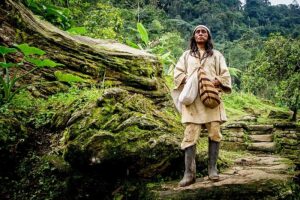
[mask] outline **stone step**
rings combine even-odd
[[[248,130],[253,131],[269,131],[273,129],[273,125],[249,125],[247,126]]]
[[[257,143],[252,143],[248,145],[247,149],[250,150],[255,151],[270,152],[275,152],[276,148],[276,146],[275,142],[255,142]]]
[[[249,139],[254,142],[271,142],[273,141],[272,136],[271,134],[267,134],[263,135],[249,135]]]
[[[248,130],[249,135],[259,135],[272,134],[273,133],[273,129],[268,129],[270,130]]]

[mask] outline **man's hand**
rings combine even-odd
[[[219,80],[216,79],[212,81],[214,86],[217,88],[220,87],[221,84]]]
[[[182,84],[186,84],[187,78],[187,76],[185,76],[181,83]]]

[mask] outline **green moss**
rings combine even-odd
[[[81,77],[68,73],[64,73],[60,71],[55,71],[54,74],[58,81],[70,83],[79,82],[84,82],[84,78],[83,80]]]
[[[87,83],[91,83],[95,82],[87,75],[77,72],[67,72],[58,70],[54,72],[54,74],[57,80],[62,82],[66,82],[71,84],[74,83],[83,83],[83,82]]]
[[[176,117],[170,109],[159,110],[152,100],[145,97],[139,94],[133,94],[121,89],[111,88],[94,97],[90,97],[88,91],[82,91],[78,93],[81,98],[74,99],[72,94],[69,102],[67,93],[64,100],[55,94],[55,105],[56,111],[51,124],[64,124],[66,127],[63,132],[62,144],[64,145],[64,157],[72,166],[78,163],[84,164],[99,165],[103,162],[125,163],[135,169],[135,173],[139,173],[145,176],[158,174],[166,169],[170,165],[169,161],[176,158],[181,155],[173,149],[179,149],[178,139],[177,135],[182,128],[181,122],[176,121]],[[53,98],[49,98],[48,102],[52,102]],[[162,164],[161,160],[168,160]]]
[[[170,90],[174,88],[174,80],[173,76],[167,75],[166,74],[164,78],[165,80],[167,85]]]
[[[114,86],[115,85],[117,84],[113,81],[109,80],[105,80],[104,83],[103,87],[106,88],[110,88]]]
[[[220,159],[224,161],[230,165],[233,165],[235,160],[252,155],[246,151],[242,150],[232,151],[226,150],[222,150],[221,148],[220,153]]]
[[[56,127],[60,127],[66,125],[66,123],[70,118],[71,115],[76,109],[79,110],[86,106],[90,106],[88,102],[93,101],[94,103],[101,94],[102,94],[102,90],[96,89],[98,88],[86,89],[82,90],[74,86],[70,88],[68,92],[60,93],[55,94],[50,96],[46,99],[35,99],[34,103],[33,103],[37,110],[36,114],[32,118],[33,123],[37,128],[51,123],[51,126]]]
[[[69,163],[66,162],[63,158],[63,157],[55,155],[47,155],[42,158],[46,159],[44,160],[52,164],[53,166],[54,167],[61,172],[67,172],[71,170],[70,167]]]
[[[237,92],[233,91],[232,93],[228,95],[224,95],[222,98],[224,102],[227,115],[228,115],[229,122],[230,122],[241,119],[244,116],[249,115],[256,116],[258,119],[258,123],[268,123],[272,121],[273,120],[268,119],[268,115],[271,110],[286,111],[289,109],[287,108],[279,107],[266,100],[260,99],[255,96],[254,95],[240,92]]]
[[[15,97],[11,100],[10,104],[11,106],[9,107],[13,107],[15,109],[20,109],[27,110],[33,107],[35,104],[36,99],[32,96],[30,92],[25,90],[22,90],[22,91],[15,95]]]
[[[13,145],[15,145],[19,142],[23,143],[25,138],[26,140],[27,136],[27,130],[18,119],[14,118],[10,118],[9,116],[1,116],[0,119],[0,129],[1,131],[0,136],[0,140],[1,146],[2,146],[0,150],[6,148],[13,148],[12,144]]]

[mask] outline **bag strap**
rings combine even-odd
[[[206,51],[204,55],[201,59],[199,54],[199,58],[200,62],[200,67],[205,63],[207,56],[206,55]],[[188,56],[190,52],[191,51],[187,51],[184,57],[184,66],[187,67],[187,62]],[[201,63],[204,58],[205,60],[201,66]]]
[[[201,68],[203,68],[206,61],[207,56],[204,56],[207,54],[205,53],[201,59],[199,55],[200,67]],[[215,70],[218,77],[219,76],[221,71],[220,66],[220,64],[218,68],[215,66]],[[201,63],[203,59],[205,59],[203,63],[201,65]]]
[[[184,64],[186,68],[187,66],[187,61],[190,51],[187,51],[184,57]],[[193,72],[192,72],[188,78],[190,78],[195,71],[198,71],[199,68],[195,68]],[[200,61],[200,63],[201,63],[201,62]]]
[[[184,65],[187,69],[187,63],[188,55],[190,51],[187,51],[184,57]]]

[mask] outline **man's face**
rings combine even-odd
[[[199,27],[200,28],[196,29],[194,36],[196,41],[196,43],[206,43],[208,40],[208,32],[205,28]]]

